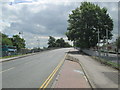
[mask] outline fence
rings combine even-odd
[[[98,51],[91,50],[87,50],[83,49],[85,50],[81,50],[88,55],[98,57],[105,60],[112,62],[117,63],[120,63],[120,62],[118,62],[119,60],[118,59],[118,55],[116,53],[112,53],[108,52],[108,55],[106,54],[107,52],[101,52],[101,50],[99,55]]]

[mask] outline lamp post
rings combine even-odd
[[[108,30],[106,28],[106,42],[107,46],[106,44],[107,48],[106,46],[107,53],[106,56],[108,56]]]
[[[23,32],[19,32],[19,37],[21,34],[21,38],[23,38],[22,34],[23,36]]]
[[[38,44],[38,49],[39,47],[39,40],[37,40]]]
[[[105,48],[105,35],[103,38],[103,53],[105,57],[105,50],[104,52]]]
[[[100,35],[99,34],[100,32],[98,28],[98,55],[100,59],[100,55],[99,44],[100,38],[99,37]]]

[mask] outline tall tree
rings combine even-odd
[[[55,41],[56,43],[56,41],[54,37],[50,36],[49,35],[48,44],[48,48],[55,47],[56,45]]]
[[[57,39],[56,42],[56,47],[65,47],[65,42],[63,38],[59,38],[61,39]]]
[[[72,47],[72,45],[71,45],[67,42],[66,41],[64,47]]]
[[[68,42],[64,42],[66,41],[62,38],[56,40],[54,37],[50,36],[49,35],[48,44],[48,48],[55,47],[61,47],[59,48],[64,47],[71,47],[71,46]]]
[[[2,38],[2,45],[13,45],[13,43],[10,38],[6,35],[2,33],[0,33],[0,37]]]
[[[104,37],[105,38],[107,39],[106,37],[105,37],[107,33],[106,34],[106,30],[108,30],[108,38],[109,39],[113,38],[112,37],[112,33],[111,32],[113,29],[113,21],[107,12],[107,10],[104,6],[104,8],[100,8],[99,6],[89,2],[84,2],[80,4],[82,5],[71,12],[73,13],[69,15],[68,24],[68,26],[66,34],[68,38],[68,40],[74,41],[76,46],[83,48],[88,48],[96,46],[98,42],[98,32],[99,30],[100,39],[101,41]]]
[[[13,45],[17,47],[17,50],[19,50],[23,48],[25,48],[25,41],[22,37],[21,39],[19,35],[13,35],[13,38],[11,38],[13,42]]]

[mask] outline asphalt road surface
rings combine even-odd
[[[62,48],[64,49],[59,49],[43,52],[40,53],[35,55],[22,58],[11,61],[6,62],[2,63],[2,72],[1,70],[0,74],[2,74],[2,88],[39,88],[42,84],[47,78],[50,74],[63,58],[66,52],[67,52],[71,49],[69,48]]]

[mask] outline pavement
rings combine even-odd
[[[66,59],[62,67],[60,72],[57,77],[52,87],[53,88],[91,88],[91,86],[90,86],[86,77],[83,70],[82,69],[82,68],[79,64],[79,63],[67,60]]]
[[[70,56],[75,58],[79,60],[79,62],[84,70],[87,77],[91,84],[93,88],[118,88],[118,87],[120,83],[118,83],[118,80],[120,80],[120,77],[118,75],[118,70],[112,68],[103,64],[102,64],[99,62],[93,59],[88,56],[81,53],[78,53],[78,50],[74,49],[72,49],[69,53]]]
[[[2,88],[38,88],[44,83],[47,78],[60,62],[61,62],[65,55],[71,48],[63,48],[61,49],[57,49],[48,51],[41,53],[26,57],[22,58],[17,58],[19,59],[9,61],[7,62],[3,62],[1,68],[2,66],[2,71],[0,71],[0,75],[2,75]]]

